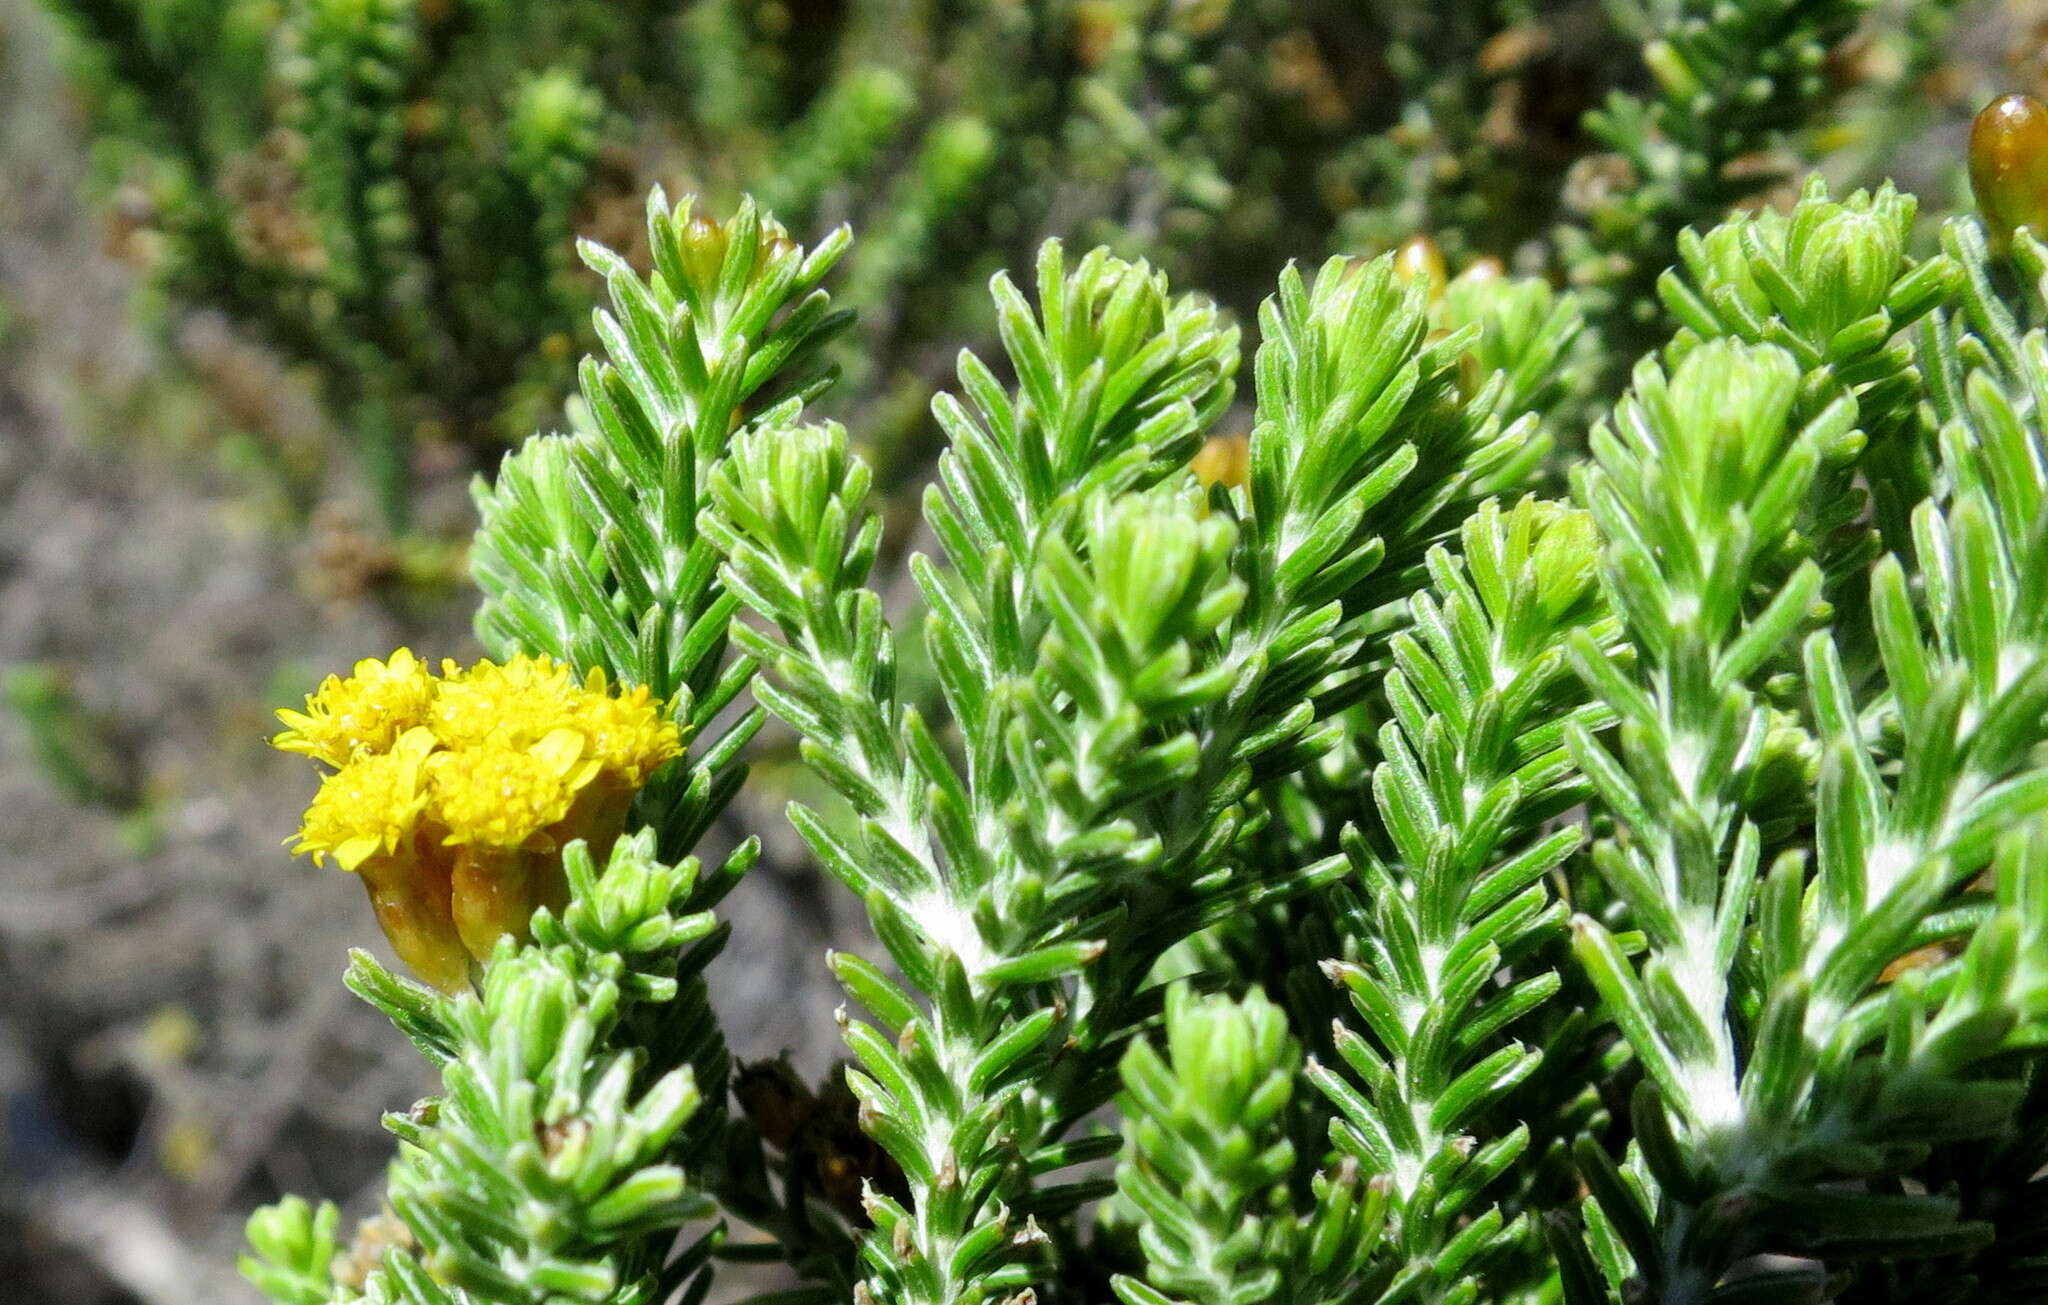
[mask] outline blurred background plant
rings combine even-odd
[[[1655,325],[1653,286],[1681,230],[1762,195],[1816,157],[1855,183],[1894,167],[1900,144],[1978,89],[1942,62],[1956,1],[1784,0],[1720,6],[1659,0],[1348,4],[1270,0],[1089,0],[963,5],[887,0],[648,0],[538,4],[516,0],[45,0],[65,26],[67,66],[91,128],[94,182],[114,249],[138,271],[145,315],[163,325],[205,307],[312,377],[387,525],[406,524],[416,478],[444,462],[487,471],[506,444],[560,419],[596,286],[572,260],[572,234],[615,243],[631,256],[639,201],[654,182],[728,206],[748,191],[802,240],[844,220],[860,231],[842,299],[863,313],[836,404],[883,460],[882,482],[909,479],[930,444],[922,410],[958,347],[988,334],[984,281],[1050,234],[1148,259],[1245,315],[1285,259],[1380,252],[1419,232],[1433,236],[1453,271],[1485,257],[1586,287],[1598,334],[1632,358]],[[292,449],[257,441],[302,511],[318,493]]]
[[[1563,450],[1580,444],[1587,408],[1619,392],[1631,360],[1670,329],[1654,287],[1686,227],[1706,228],[1732,205],[1788,202],[1798,175],[1817,165],[1842,191],[1889,175],[1919,195],[1922,236],[1961,200],[1969,114],[1999,90],[2048,91],[2048,5],[2038,0],[1306,0],[0,0],[0,661],[12,710],[0,719],[0,796],[20,833],[0,855],[0,969],[18,998],[0,1017],[0,1086],[10,1120],[0,1186],[0,1277],[66,1301],[233,1299],[232,1281],[198,1291],[191,1275],[226,1265],[241,1211],[287,1187],[346,1198],[375,1178],[385,1144],[361,1106],[410,1102],[420,1086],[375,1021],[333,995],[342,939],[358,937],[352,888],[288,868],[278,842],[305,780],[261,747],[268,706],[293,701],[326,669],[409,642],[434,655],[470,656],[460,546],[474,523],[462,485],[530,431],[577,421],[566,405],[602,286],[574,259],[573,236],[593,236],[643,264],[641,205],[655,182],[726,214],[747,191],[808,244],[842,221],[858,231],[833,291],[861,317],[831,348],[843,378],[815,407],[843,422],[889,491],[887,549],[903,545],[938,437],[926,409],[962,347],[989,348],[989,274],[1024,267],[1045,235],[1150,259],[1247,328],[1284,262],[1411,246],[1422,275],[1485,274],[1493,263],[1577,289],[1590,343],[1551,427]],[[788,734],[771,731],[735,821],[768,836],[763,865],[732,903],[746,1057],[789,1048],[814,1080],[834,1040],[780,1013],[831,1007],[815,952],[856,925],[773,814],[801,779]]]

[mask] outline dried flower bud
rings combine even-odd
[[[733,1081],[733,1093],[743,1112],[754,1125],[762,1138],[777,1149],[787,1152],[792,1148],[816,1107],[815,1096],[796,1074],[785,1058],[741,1063]]]

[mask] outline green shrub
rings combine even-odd
[[[846,220],[863,233],[840,285],[865,322],[834,360],[849,374],[840,398],[887,487],[915,480],[931,447],[919,416],[959,346],[987,347],[994,322],[980,288],[993,271],[1027,262],[1046,233],[1150,261],[1181,283],[1201,285],[1247,322],[1288,258],[1379,254],[1417,233],[1431,234],[1457,268],[1488,255],[1581,289],[1593,328],[1619,363],[1602,378],[1618,390],[1627,361],[1655,343],[1654,279],[1673,259],[1676,234],[1780,183],[1833,138],[1900,140],[1926,112],[1924,89],[1952,4],[1871,8],[1860,0],[1394,2],[1363,6],[1259,0],[1085,0],[961,6],[754,0],[44,0],[62,20],[122,247],[146,273],[157,314],[211,307],[315,377],[393,521],[404,520],[415,452],[452,443],[487,472],[503,446],[558,420],[598,287],[569,257],[571,233],[625,247],[649,186],[708,195],[727,209],[749,191],[800,237]],[[1854,30],[1861,58],[1829,54]],[[1885,169],[1837,148],[1844,169]]]
[[[531,676],[477,736],[408,654],[322,689],[283,740],[332,761],[306,840],[408,867],[407,898],[364,876],[394,941],[446,902],[443,840],[457,848],[454,895],[531,892],[547,904],[486,948],[465,931],[445,992],[406,982],[359,952],[349,979],[442,1069],[444,1094],[399,1117],[388,1220],[343,1257],[334,1213],[291,1200],[254,1218],[248,1273],[279,1302],[645,1302],[701,1299],[725,1260],[782,1260],[799,1283],[773,1301],[979,1302],[1996,1301],[2039,1297],[2048,996],[2048,445],[2048,253],[2027,234],[1957,217],[1922,247],[1912,199],[1887,186],[1837,199],[1817,180],[1793,203],[1684,233],[1655,291],[1675,330],[1631,366],[1585,325],[1578,295],[1481,265],[1445,286],[1394,255],[1281,272],[1246,369],[1230,317],[1146,264],[1043,244],[1028,285],[990,283],[1001,360],[966,352],[931,410],[947,442],[923,506],[936,554],[912,556],[929,678],[915,681],[869,576],[882,553],[873,474],[840,426],[807,416],[840,326],[822,287],[847,235],[805,251],[748,204],[724,223],[653,197],[647,273],[586,245],[609,293],[574,432],[530,439],[478,493],[479,634],[506,677]],[[722,936],[710,913],[756,853],[704,867],[691,852],[742,781],[736,760],[767,712],[784,720],[843,809],[789,811],[819,861],[865,904],[883,955],[833,954],[851,1063],[817,1092],[773,1064],[731,1076],[704,985]],[[667,706],[686,751],[648,782],[608,857],[572,837],[618,743],[597,726],[614,683]],[[499,860],[438,810],[460,746],[532,779]],[[1253,420],[1239,456],[1206,455],[1244,373]],[[1585,403],[1598,408],[1581,455],[1554,440]],[[1583,376],[1627,373],[1614,401],[1587,400]]]

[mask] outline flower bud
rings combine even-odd
[[[1232,489],[1246,484],[1249,468],[1249,437],[1243,433],[1215,435],[1209,438],[1191,461],[1190,468],[1205,488],[1218,484]]]
[[[727,234],[720,225],[699,213],[692,213],[680,234],[682,261],[689,276],[702,288],[715,285],[726,254]]]
[[[776,259],[796,250],[798,246],[790,239],[786,227],[771,215],[763,214],[757,236],[756,276]]]
[[[2048,106],[2028,94],[2008,94],[1995,100],[1979,113],[1972,126],[1969,148],[1969,173],[1977,204],[1995,244],[2002,248],[2019,226],[2048,229]]]
[[[1448,282],[1447,268],[1441,252],[1432,238],[1425,234],[1417,234],[1404,241],[1394,252],[1393,268],[1396,279],[1404,283],[1421,283],[1430,301],[1434,302],[1441,297]]]
[[[1500,259],[1491,255],[1483,255],[1472,262],[1460,275],[1458,280],[1474,284],[1488,284],[1498,282],[1506,277],[1506,266]]]

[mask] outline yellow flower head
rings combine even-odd
[[[633,789],[641,787],[654,770],[681,753],[681,733],[643,684],[617,697],[610,694],[603,671],[594,669],[588,676],[573,723],[584,734],[591,755],[600,763],[606,780]]]
[[[403,733],[389,752],[358,756],[324,779],[303,820],[293,852],[312,855],[317,862],[331,855],[342,868],[354,872],[373,855],[394,853],[413,832],[430,796],[423,782],[422,763],[436,744],[429,731],[416,727]]]
[[[519,655],[500,665],[485,659],[466,671],[450,660],[443,663],[444,679],[431,708],[432,726],[441,743],[454,750],[488,745],[524,751],[569,722],[583,694],[570,668],[547,657]]]
[[[435,814],[448,831],[444,841],[448,845],[473,844],[506,849],[519,848],[535,835],[564,819],[577,793],[597,774],[601,763],[589,756],[583,735],[573,728],[558,728],[527,749],[490,745],[434,753],[427,763]]]
[[[340,768],[361,754],[385,752],[409,729],[426,723],[429,705],[436,695],[431,671],[408,649],[400,648],[386,661],[367,659],[357,662],[349,679],[329,676],[314,694],[308,696],[304,713],[282,709],[275,714],[288,728],[273,737],[272,743],[282,750],[301,753]]]
[[[530,749],[553,732],[567,727],[584,735],[587,757],[596,761],[607,779],[633,789],[642,785],[653,770],[682,751],[679,732],[643,685],[615,698],[603,670],[594,668],[580,684],[568,666],[548,658],[520,655],[500,665],[486,660],[467,670],[444,662],[444,679],[431,711],[434,731],[443,744],[455,752],[473,748]]]
[[[445,660],[440,679],[403,648],[384,662],[365,660],[349,679],[330,678],[308,699],[306,712],[279,712],[288,729],[273,740],[281,748],[309,755],[336,766],[307,810],[294,850],[360,872],[381,926],[402,958],[430,982],[450,991],[469,981],[469,958],[484,959],[503,933],[522,938],[537,907],[561,907],[568,892],[559,854],[563,844],[582,838],[600,860],[622,832],[635,794],[656,768],[681,753],[681,731],[645,686],[615,695],[601,668],[580,679],[572,666],[547,657],[523,655],[466,668]]]

